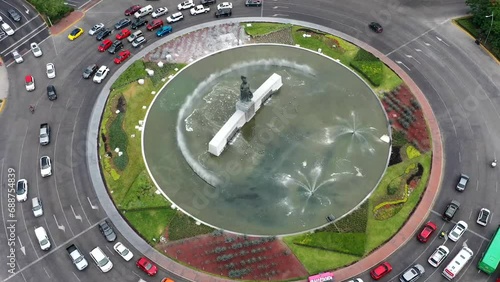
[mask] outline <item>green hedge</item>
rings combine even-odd
[[[366,237],[365,233],[344,233],[322,232],[316,232],[318,233],[309,234],[305,235],[294,240],[293,243],[304,246],[313,247],[348,254],[359,256],[363,256],[365,252]]]
[[[379,61],[379,59],[371,53],[363,49],[359,49],[354,58],[353,61]]]
[[[110,89],[115,89],[124,86],[141,78],[146,78],[147,74],[145,70],[145,65],[143,61],[141,60],[137,60],[125,70],[113,84]]]
[[[108,135],[109,140],[110,148],[113,152],[113,162],[116,168],[122,171],[125,169],[128,163],[127,148],[128,142],[127,135],[123,129],[123,125],[124,113],[119,113],[112,122],[109,128],[109,137]],[[115,148],[119,148],[123,153],[120,157],[114,152]]]
[[[63,0],[28,0],[28,2],[35,6],[36,10],[47,17],[49,17],[52,24],[59,22],[63,18],[74,10],[73,8],[69,6],[64,4],[66,2]]]
[[[384,77],[383,74],[383,63],[380,61],[352,61],[350,64],[353,68],[363,75],[366,79],[368,79],[370,83],[376,87],[380,86],[382,82]]]

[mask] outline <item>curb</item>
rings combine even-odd
[[[0,114],[2,113],[7,103],[7,98],[3,99],[3,100],[0,106]]]

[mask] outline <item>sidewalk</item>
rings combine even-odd
[[[6,67],[2,59],[0,57],[0,100],[3,100],[0,104],[0,113],[2,112],[6,104],[6,100],[8,96],[9,86],[8,76]]]
[[[56,24],[50,27],[49,28],[51,35],[55,36],[60,34],[62,33],[71,27],[76,25],[85,15],[86,11],[87,11],[97,4],[103,0],[92,0],[83,5],[80,10],[76,10],[71,13],[66,17]]]

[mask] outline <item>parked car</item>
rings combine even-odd
[[[114,60],[115,65],[116,64],[119,64],[127,59],[131,54],[129,50],[124,50],[123,52],[122,50]]]
[[[141,5],[134,5],[125,10],[124,15],[127,16],[133,15],[133,14],[142,8]]]
[[[114,25],[115,30],[119,30],[125,27],[126,27],[132,23],[132,21],[128,18],[123,18]]]
[[[455,224],[455,225],[451,230],[448,235],[448,237],[451,241],[455,242],[459,240],[462,235],[464,234],[468,227],[467,223],[463,221],[460,221]]]
[[[129,36],[127,37],[127,41],[130,42],[132,42],[137,38],[141,36],[143,36],[143,34],[141,30],[138,30],[134,32]]]
[[[102,40],[111,34],[111,30],[106,28],[102,28],[97,34],[96,36],[96,40],[100,41]]]
[[[117,40],[115,41],[114,41],[112,45],[108,50],[108,51],[110,54],[114,54],[123,48],[123,43],[121,41]]]
[[[83,254],[76,246],[77,245],[72,244],[66,248],[68,255],[69,255],[72,262],[76,267],[80,271],[84,269],[88,266],[88,263]]]
[[[95,64],[91,64],[93,65],[90,65],[84,70],[82,75],[84,79],[88,79],[89,78],[97,72],[98,68],[99,67]]]
[[[26,76],[25,77],[25,87],[28,92],[36,90],[35,89],[35,81],[33,76],[32,75],[28,75]]]
[[[96,247],[89,253],[91,257],[100,270],[104,273],[108,272],[113,268],[113,264],[103,251],[98,247]]]
[[[465,175],[466,174],[461,174],[458,182],[456,188],[456,190],[461,192],[465,190],[467,185],[469,181],[469,176]]]
[[[425,270],[423,266],[419,264],[415,264],[415,265],[407,269],[400,277],[400,282],[414,282],[418,280],[425,272]]]
[[[168,25],[162,27],[156,32],[156,36],[159,37],[163,37],[163,36],[172,32],[172,27]]]
[[[39,198],[35,197],[36,198],[32,198],[32,209],[34,217],[39,217],[43,215],[43,209],[41,201]]]
[[[162,25],[163,27],[163,21],[160,19],[156,19],[154,20],[150,23],[147,26],[147,30],[151,31],[155,29],[160,28]]]
[[[152,18],[157,18],[167,13],[168,11],[167,7],[159,7],[161,8],[157,8],[152,14]]]
[[[52,85],[48,85],[47,88],[47,95],[49,100],[52,101],[57,99],[57,95],[55,87]]]
[[[179,4],[178,5],[177,7],[179,11],[189,9],[196,6],[193,1],[194,0],[189,0],[185,1]]]
[[[8,9],[7,11],[8,13],[10,18],[16,22],[20,22],[21,21],[21,17],[19,13],[14,9]]]
[[[374,280],[378,280],[385,276],[392,271],[392,267],[390,263],[386,262],[383,262],[370,271],[370,275]]]
[[[210,10],[210,8],[202,5],[198,5],[195,7],[190,9],[190,14],[194,16],[195,15],[201,14],[204,13],[208,13]]]
[[[383,28],[382,27],[379,23],[375,22],[371,22],[369,25],[369,28],[373,30],[373,31],[377,33],[381,33],[383,32]]]
[[[137,48],[141,46],[148,41],[146,39],[144,36],[141,36],[137,38],[132,42],[132,46],[135,48]]]
[[[15,32],[10,26],[10,25],[4,22],[2,22],[1,25],[1,27],[5,33],[9,36],[13,35]]]
[[[152,261],[145,257],[142,257],[137,261],[136,266],[150,276],[152,276],[156,275],[158,270],[156,265],[154,265]]]
[[[96,73],[93,78],[93,82],[97,83],[101,83],[106,77],[110,69],[103,65],[103,66],[100,67]]]
[[[446,258],[450,252],[448,248],[446,246],[442,245],[438,247],[437,248],[431,256],[429,257],[428,262],[430,265],[434,267],[438,267]]]
[[[68,36],[68,39],[72,41],[76,39],[81,36],[84,32],[85,31],[81,28],[76,28],[72,30]]]
[[[22,56],[21,56],[17,50],[13,50],[11,54],[12,54],[12,56],[17,64],[19,64],[23,62],[24,61]]]
[[[88,34],[92,36],[96,34],[102,29],[104,28],[104,24],[103,23],[99,23],[95,25],[89,30]]]
[[[149,22],[144,18],[140,18],[136,19],[132,24],[131,27],[132,29],[136,29],[147,24]]]
[[[489,210],[485,208],[481,208],[480,213],[479,211],[478,217],[476,222],[480,225],[485,226],[488,224],[489,218],[491,213],[490,210]]]
[[[232,14],[232,9],[226,8],[225,9],[221,9],[216,11],[215,13],[215,17],[217,18],[222,17],[230,17]]]
[[[427,242],[430,237],[435,231],[437,228],[436,224],[430,221],[426,223],[426,224],[421,231],[417,236],[417,238],[420,242],[425,243]]]
[[[107,39],[106,39],[98,46],[98,50],[99,52],[103,52],[105,51],[111,47],[113,43],[111,40]]]
[[[111,226],[107,220],[106,220],[98,224],[98,226],[100,231],[104,236],[108,242],[112,242],[116,240],[117,237],[116,234]]]
[[[447,207],[444,213],[443,214],[442,218],[447,221],[450,221],[454,216],[458,210],[460,206],[460,204],[458,201],[454,200],[452,200],[447,206]]]
[[[226,9],[232,9],[233,7],[232,3],[230,2],[223,2],[217,5],[217,10]]]
[[[123,29],[116,35],[116,39],[118,40],[122,40],[122,39],[126,38],[131,35],[131,31],[129,29],[125,28]]]
[[[46,73],[48,78],[51,79],[56,77],[56,73],[54,64],[52,63],[47,63],[46,66]]]
[[[51,161],[49,156],[42,156],[40,159],[40,169],[41,175],[42,177],[46,177],[52,175]]]
[[[249,7],[252,6],[258,7],[262,6],[262,0],[246,0],[245,2],[245,6]]]
[[[182,20],[184,18],[182,12],[177,12],[173,14],[168,17],[167,16],[167,21],[168,23],[172,23]]]
[[[120,242],[119,242],[114,245],[114,250],[126,261],[130,261],[133,257],[133,253],[126,247]]]
[[[136,12],[134,13],[134,17],[137,18],[143,17],[148,15],[152,13],[154,9],[151,5],[148,5],[143,7]]]
[[[204,5],[208,5],[215,4],[216,2],[216,0],[201,0],[200,3],[200,4]]]
[[[31,43],[30,44],[30,48],[32,52],[35,57],[39,57],[43,55],[42,51],[38,45],[37,43],[33,42]]]
[[[18,202],[24,202],[27,200],[28,192],[28,183],[26,179],[21,179],[17,181],[16,190],[16,198]]]

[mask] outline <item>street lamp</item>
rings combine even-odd
[[[488,16],[484,16],[487,18],[490,18],[491,16],[491,21],[490,28],[487,35],[486,39],[484,43],[485,46],[486,44],[491,31],[493,23],[494,18],[494,14],[492,11],[492,14]]]

